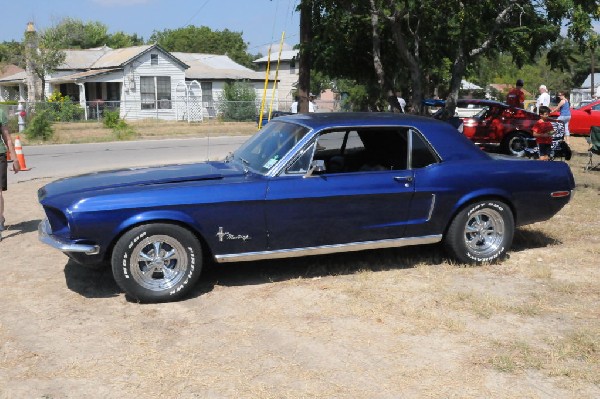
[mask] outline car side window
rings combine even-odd
[[[592,110],[596,111],[600,111],[600,104],[597,104],[593,106],[592,109]]]
[[[411,130],[412,137],[411,160],[411,167],[412,169],[425,167],[435,163],[439,162],[438,156],[433,152],[428,142],[427,143],[421,134],[414,130]]]
[[[345,131],[343,135],[339,132],[332,132],[323,135],[319,138],[315,155],[315,159],[322,159],[325,163],[326,169],[325,173],[341,173],[368,172],[407,169],[408,151],[407,128],[383,128],[370,128]]]

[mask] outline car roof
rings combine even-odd
[[[319,131],[325,129],[346,128],[407,126],[417,128],[433,146],[444,160],[465,159],[477,159],[488,158],[487,154],[482,151],[454,127],[448,123],[437,120],[431,117],[385,112],[352,112],[348,113],[338,112],[320,113],[297,114],[278,117],[276,121],[295,123],[302,125],[312,130]]]

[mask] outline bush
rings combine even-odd
[[[124,120],[120,119],[120,114],[119,110],[109,111],[111,110],[105,110],[103,114],[103,125],[107,128],[112,129],[115,136],[117,140],[129,140],[137,135],[133,127],[127,124]]]
[[[74,103],[69,96],[64,96],[59,92],[54,92],[48,99],[47,103],[38,104],[37,107],[42,107],[51,111],[51,119],[55,121],[68,122],[77,120],[81,120],[84,115],[84,110],[78,103]]]
[[[117,109],[117,111],[113,111],[105,110],[103,116],[103,125],[108,128],[113,129],[117,127],[120,121],[120,113]]]
[[[135,137],[137,135],[133,127],[129,125],[123,120],[118,120],[117,125],[113,128],[113,132],[118,140],[128,140]]]
[[[256,105],[255,107],[256,94],[254,89],[248,82],[234,82],[225,84],[220,104],[220,108],[224,120],[229,121],[251,121],[255,119],[256,113]]]
[[[51,139],[54,133],[51,120],[52,116],[51,112],[47,109],[43,110],[36,110],[36,112],[29,122],[25,130],[25,134],[28,139],[41,139],[45,141]]]

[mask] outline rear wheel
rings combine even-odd
[[[514,221],[511,209],[502,202],[494,200],[487,200],[471,204],[460,211],[453,220],[444,239],[444,246],[448,253],[461,263],[473,264],[489,263],[504,258],[511,245],[514,233]]]
[[[527,147],[527,140],[529,136],[522,132],[515,132],[506,137],[503,143],[503,152],[509,155],[520,157],[523,157],[525,154],[525,150]]]
[[[121,237],[115,246],[112,255],[112,269],[114,278],[120,287],[131,297],[141,302],[163,302],[177,300],[189,292],[199,278],[202,266],[202,260],[201,245],[197,238],[188,230],[176,225],[158,223],[138,226],[127,232]]]

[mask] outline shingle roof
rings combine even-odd
[[[226,55],[217,55],[197,53],[190,53],[172,52],[173,56],[180,59],[191,67],[185,71],[186,79],[209,80],[257,80],[261,81],[265,79],[264,73],[254,71],[235,62]]]
[[[72,69],[77,70],[98,69],[122,67],[135,58],[155,48],[161,51],[176,62],[187,68],[187,65],[179,59],[155,44],[149,45],[135,46],[117,49],[112,49],[106,46],[91,49],[79,50],[68,49],[64,51],[66,56],[65,61],[55,70],[67,70]]]
[[[287,50],[281,52],[281,57],[279,57],[279,53],[278,51],[270,53],[270,57],[269,56],[265,56],[256,60],[252,61],[255,63],[266,63],[269,59],[270,58],[271,62],[275,61],[279,58],[283,61],[289,61],[296,57],[298,57],[299,51],[300,50]]]

